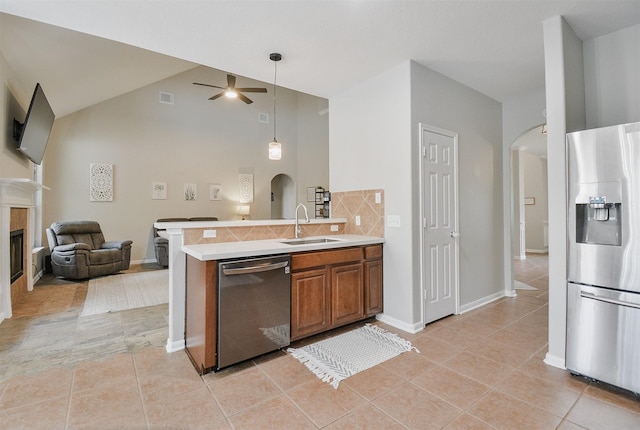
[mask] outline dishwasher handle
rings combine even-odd
[[[289,262],[287,261],[282,261],[282,262],[263,264],[249,266],[245,267],[237,268],[223,268],[223,274],[227,276],[232,275],[239,275],[246,274],[257,273],[275,270],[288,266]]]

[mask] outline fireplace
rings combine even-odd
[[[10,282],[13,283],[23,275],[24,271],[24,261],[23,252],[24,248],[23,244],[24,230],[22,229],[10,231],[10,249],[9,253],[10,259]]]

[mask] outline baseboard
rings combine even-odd
[[[506,296],[505,291],[500,291],[493,294],[464,305],[460,305],[460,315],[470,311],[486,305],[501,298]]]
[[[421,322],[413,324],[410,324],[384,314],[376,314],[376,319],[381,322],[404,331],[408,333],[414,334],[419,332],[423,330],[424,326]]]
[[[156,264],[158,260],[154,259],[143,259],[141,260],[134,260],[130,261],[130,264],[136,265],[147,264]]]
[[[526,249],[526,253],[539,254],[548,254],[548,249]]]
[[[184,339],[172,342],[171,342],[169,338],[167,341],[166,350],[169,353],[180,351],[185,349],[185,341]]]
[[[516,260],[526,260],[526,255],[517,255],[513,257],[515,261]]]
[[[566,369],[565,364],[565,360],[563,357],[559,357],[552,355],[547,352],[544,359],[544,363],[551,366],[565,370]]]
[[[42,277],[44,273],[44,270],[41,270],[34,275],[33,280],[33,284],[35,285]]]

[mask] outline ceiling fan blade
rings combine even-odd
[[[209,98],[208,100],[215,100],[223,96],[224,94],[224,92],[222,92]]]
[[[244,95],[240,93],[238,93],[238,98],[247,104],[249,104],[253,103],[253,101]]]
[[[194,82],[193,84],[203,86],[216,88],[220,89],[224,89],[224,87],[217,86],[208,84]]]
[[[267,89],[265,88],[236,88],[236,91],[241,92],[246,92],[263,93],[267,93]]]
[[[233,88],[235,88],[236,81],[236,77],[233,75],[227,74],[227,77],[228,87]]]

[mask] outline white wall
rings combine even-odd
[[[413,255],[412,218],[414,192],[411,188],[412,170],[411,90],[410,77],[411,63],[407,61],[373,78],[368,80],[338,96],[330,99],[330,184],[332,192],[368,189],[384,189],[385,199],[385,216],[398,214],[401,218],[401,228],[385,228],[384,265],[384,315],[404,325],[404,329],[411,330],[422,318],[416,310],[417,277],[419,270]]]
[[[44,183],[53,189],[45,194],[43,225],[48,226],[53,220],[94,219],[101,223],[107,239],[130,239],[134,240],[132,261],[153,259],[152,224],[157,218],[170,217],[215,216],[222,220],[240,219],[236,213],[239,197],[239,173],[252,173],[254,177],[254,202],[251,206],[251,219],[270,218],[270,183],[275,174],[284,173],[296,181],[299,171],[309,172],[297,187],[304,189],[326,179],[328,175],[327,134],[327,118],[316,113],[309,117],[298,111],[298,104],[305,106],[321,103],[318,98],[279,88],[277,94],[277,139],[283,143],[283,160],[269,162],[267,146],[273,137],[273,123],[259,123],[259,113],[267,113],[272,120],[273,99],[270,85],[238,76],[238,86],[263,86],[268,88],[269,94],[250,94],[253,104],[223,98],[213,101],[207,99],[220,90],[191,84],[197,82],[217,84],[226,82],[226,74],[206,67],[199,67],[58,119],[46,152]],[[114,164],[114,202],[89,202],[89,167],[90,163]],[[151,184],[155,181],[168,183],[168,200],[151,200]],[[198,197],[196,201],[184,201],[183,188],[184,183],[197,183]],[[223,201],[209,201],[208,183],[221,183]],[[313,157],[299,159],[298,139],[313,148]],[[174,93],[174,105],[159,103],[159,91]]]
[[[460,209],[461,302],[463,306],[502,291],[501,263],[502,256],[501,105],[497,102],[446,77],[409,61],[404,63],[330,100],[330,176],[332,191],[345,191],[366,188],[381,188],[385,190],[385,215],[400,215],[400,228],[385,228],[384,297],[385,308],[384,315],[405,328],[421,329],[422,325],[419,262],[420,235],[418,171],[420,164],[418,126],[420,122],[459,133]]]
[[[564,367],[566,328],[566,173],[565,136],[567,132],[584,129],[586,122],[583,70],[582,43],[562,17],[553,17],[543,23],[545,55],[545,70],[548,129],[547,137],[548,157],[549,213],[554,215],[549,217],[549,344],[545,362],[559,367]]]
[[[640,121],[640,54],[640,25],[637,25],[584,42],[585,88],[586,88],[587,128],[596,128],[625,123]]]
[[[412,115],[413,151],[412,198],[414,219],[413,226],[413,237],[418,238],[420,229],[417,185],[418,153],[418,123],[420,122],[458,133],[459,199],[460,306],[463,310],[468,306],[503,291],[502,264],[502,210],[504,202],[502,196],[502,124],[500,103],[427,68],[412,63]],[[417,238],[414,242],[414,257],[418,251]]]

